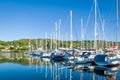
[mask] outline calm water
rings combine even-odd
[[[48,59],[41,59],[38,57],[32,57],[26,54],[10,53],[1,53],[0,56],[0,80],[120,80],[120,72],[118,68],[120,67],[120,66],[109,68],[105,68],[94,66],[90,66],[86,67],[85,65],[73,65],[70,61],[62,62],[57,62],[51,61]]]

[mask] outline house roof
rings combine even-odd
[[[119,47],[117,46],[109,46],[106,48],[116,49]]]

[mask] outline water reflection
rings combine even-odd
[[[107,79],[105,80],[109,79],[116,80],[116,74],[118,70],[119,69],[115,70],[114,69],[112,70],[111,68],[101,67],[95,67],[94,70],[95,73],[99,75],[103,76]]]
[[[29,60],[27,55],[23,54],[19,54],[11,53],[0,53],[0,63],[8,62],[19,63],[19,64],[28,65],[29,64]]]
[[[120,74],[119,76],[120,70],[120,66],[107,67],[95,66],[90,65],[92,64],[78,65],[80,64],[75,65],[74,62],[75,61],[61,61],[57,62],[53,60],[51,60],[47,58],[34,57],[27,54],[19,53],[0,53],[0,66],[5,65],[9,66],[14,67],[13,64],[15,65],[20,64],[19,67],[19,69],[15,70],[19,72],[19,70],[26,71],[25,73],[19,73],[22,74],[17,77],[20,77],[20,80],[22,79],[29,80],[34,80],[32,79],[39,80],[70,80],[120,80]],[[0,79],[5,80],[5,76],[1,76]],[[4,73],[0,72],[1,75],[3,75],[7,74],[7,72],[3,74]],[[5,67],[0,67],[0,68],[4,70]],[[12,75],[16,75],[14,72]],[[8,63],[13,63],[12,65]],[[3,63],[7,63],[8,64],[3,64]],[[15,80],[15,78],[12,79]],[[9,77],[8,78],[9,80]]]

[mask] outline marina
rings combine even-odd
[[[58,0],[58,1],[53,0],[49,1],[45,0],[19,0],[11,1],[4,0],[6,1],[0,1],[0,6],[3,7],[4,5],[3,11],[1,8],[1,15],[5,16],[2,17],[0,26],[1,26],[0,39],[0,80],[120,80],[120,39],[119,35],[120,30],[119,28],[120,22],[119,24],[120,12],[120,0],[108,0],[108,2],[104,0],[84,0],[72,1],[74,0],[66,1],[68,0],[62,1]],[[11,26],[7,31],[5,26]],[[10,14],[5,14],[10,12]]]

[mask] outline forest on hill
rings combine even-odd
[[[34,50],[38,49],[39,48],[43,48],[45,50],[47,47],[47,50],[54,49],[57,47],[58,48],[64,47],[65,48],[69,48],[70,46],[70,41],[61,41],[57,40],[43,39],[19,39],[21,40],[6,41],[0,41],[0,52],[26,52],[26,51],[31,49]],[[86,41],[73,41],[73,48],[76,48],[81,47],[85,49],[93,49],[94,47],[94,41],[84,40]],[[97,47],[95,48],[100,49],[104,49],[108,46],[115,46],[116,44],[116,42],[109,41],[105,41],[97,40],[96,43],[97,43]],[[118,45],[120,49],[120,42],[118,42]]]

